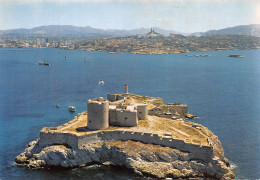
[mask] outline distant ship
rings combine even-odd
[[[207,54],[202,55],[204,54],[200,54],[196,55],[186,55],[184,56],[193,57],[205,57],[212,56]]]
[[[237,54],[232,54],[227,57],[229,57],[242,58],[244,58],[244,56]]]
[[[74,112],[76,111],[76,108],[73,106],[69,106],[69,111]]]
[[[47,62],[43,61],[39,61],[39,63],[37,64],[42,65],[46,65],[48,66],[51,65]]]

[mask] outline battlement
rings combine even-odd
[[[103,98],[104,97],[100,97],[92,100],[90,99],[89,98],[88,103],[92,103],[103,104],[109,101]]]
[[[79,149],[84,146],[94,144],[98,144],[103,142],[118,141],[127,141],[129,140],[141,142],[145,144],[151,144],[163,146],[172,148],[177,149],[181,151],[190,153],[192,156],[205,161],[211,160],[214,154],[212,149],[208,144],[207,146],[203,145],[185,142],[185,140],[173,138],[172,136],[164,136],[160,135],[150,132],[145,132],[122,130],[109,130],[105,131],[100,131],[87,134],[83,135],[74,135],[70,133],[55,132],[51,133],[41,132],[40,137],[39,146],[44,147],[56,144],[66,145],[74,149]]]

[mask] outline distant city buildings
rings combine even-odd
[[[136,54],[166,54],[185,53],[191,51],[206,51],[225,50],[248,49],[260,49],[260,37],[240,35],[214,35],[197,37],[193,36],[185,36],[178,34],[170,34],[170,36],[164,36],[163,34],[157,33],[152,27],[148,34],[124,37],[108,38],[77,36],[58,36],[28,35],[19,35],[15,34],[3,35],[0,36],[0,47],[9,48],[50,48],[73,49],[78,49],[86,51],[104,51],[112,53],[124,52]]]

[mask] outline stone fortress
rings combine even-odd
[[[135,95],[128,93],[128,86],[129,85],[125,84],[125,92],[122,94],[107,94],[107,100],[102,97],[96,98],[98,99],[88,100],[88,129],[93,130],[104,129],[109,127],[109,125],[114,126],[127,127],[138,126],[138,120],[143,120],[147,119],[148,115],[155,115],[161,117],[169,117],[176,120],[176,119],[188,117],[188,118],[192,118],[197,117],[188,113],[188,106],[183,104],[178,103],[174,103],[164,104],[162,98],[150,98],[143,103],[138,103],[133,100]],[[150,108],[148,109],[148,103]]]
[[[88,124],[87,128],[91,130],[95,130],[104,129],[109,127],[109,125],[113,126],[128,127],[137,126],[138,124],[138,120],[146,120],[148,115],[147,104],[143,103],[127,103],[125,98],[130,97],[130,96],[128,92],[128,87],[126,83],[125,86],[125,90],[124,94],[120,95],[116,94],[108,94],[108,100],[103,99],[102,97],[92,100],[88,100]],[[111,103],[109,102],[115,102],[113,103],[109,104]]]
[[[25,164],[28,168],[43,167],[59,167],[72,168],[81,166],[85,166],[92,163],[97,163],[105,165],[124,166],[132,170],[140,175],[146,175],[158,178],[165,178],[169,177],[178,178],[209,177],[219,179],[233,179],[234,175],[230,169],[228,160],[224,156],[223,149],[220,142],[216,136],[204,126],[185,120],[185,117],[193,116],[188,113],[188,106],[179,103],[171,104],[164,104],[162,98],[143,96],[128,93],[128,87],[126,84],[124,93],[114,94],[108,94],[106,99],[101,97],[93,100],[88,100],[88,112],[79,113],[74,119],[58,127],[43,128],[40,133],[40,138],[30,143],[23,153],[16,157],[15,161],[19,164]]]

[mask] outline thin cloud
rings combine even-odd
[[[103,3],[120,2],[139,3],[163,3],[180,2],[186,2],[211,3],[217,2],[218,3],[223,3],[232,1],[235,2],[255,2],[259,4],[260,4],[259,0],[0,0],[0,4],[1,2],[8,3],[45,3],[43,2],[52,3]]]

